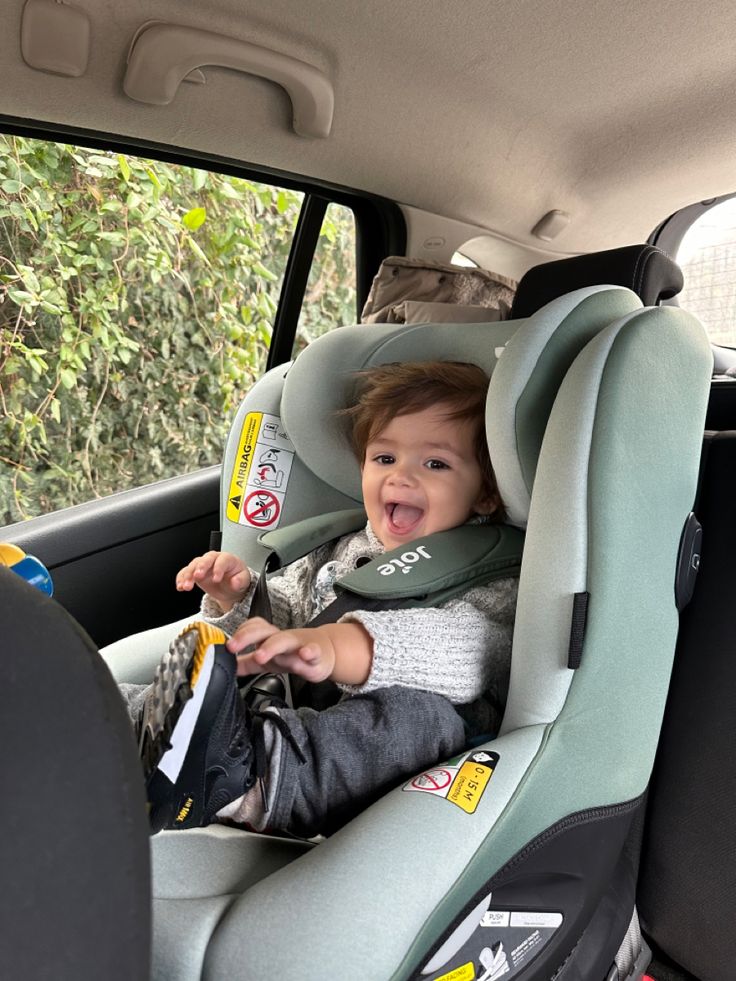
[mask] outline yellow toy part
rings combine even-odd
[[[14,544],[0,542],[0,564],[7,566],[11,566],[19,562],[26,557],[24,551]]]

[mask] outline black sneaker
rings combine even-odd
[[[252,787],[256,779],[255,755],[252,736],[253,720],[242,700],[236,682],[236,657],[225,646],[226,636],[218,629],[201,621],[190,625],[174,640],[159,666],[145,702],[139,728],[139,749],[146,781],[151,831],[197,827],[211,823],[217,811]]]

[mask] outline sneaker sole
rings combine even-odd
[[[139,752],[147,785],[156,770],[163,766],[176,777],[181,766],[178,755],[182,761],[204,697],[212,667],[214,645],[225,644],[226,638],[221,630],[204,622],[196,622],[187,626],[171,644],[168,652],[157,667],[151,692],[147,698],[140,727]],[[172,744],[171,737],[176,727],[176,745]]]

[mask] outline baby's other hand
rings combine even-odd
[[[225,614],[244,597],[251,583],[250,571],[240,559],[231,553],[214,551],[210,551],[195,558],[186,566],[179,571],[176,577],[176,587],[178,591],[190,591],[195,584],[216,601]]]

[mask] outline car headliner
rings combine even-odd
[[[734,91],[736,87],[736,6],[723,0],[699,7],[683,0],[652,4],[621,0],[543,0],[467,0],[457,6],[424,0],[375,0],[370,4],[277,0],[264,4],[212,0],[194,5],[161,0],[154,6],[135,0],[78,0],[92,21],[91,60],[83,78],[64,78],[29,68],[22,60],[19,42],[22,2],[2,0],[0,114],[113,133],[209,152],[374,192],[423,210],[480,226],[505,240],[548,249],[549,257],[643,241],[661,219],[690,202],[731,192],[736,188]],[[299,137],[291,130],[291,109],[284,91],[271,83],[223,69],[205,68],[206,85],[182,85],[170,106],[149,106],[130,100],[121,89],[127,54],[136,31],[154,16],[159,21],[188,25],[258,43],[308,62],[325,72],[335,87],[333,132],[325,139]],[[547,247],[530,235],[533,225],[552,208],[570,213],[570,225]]]

